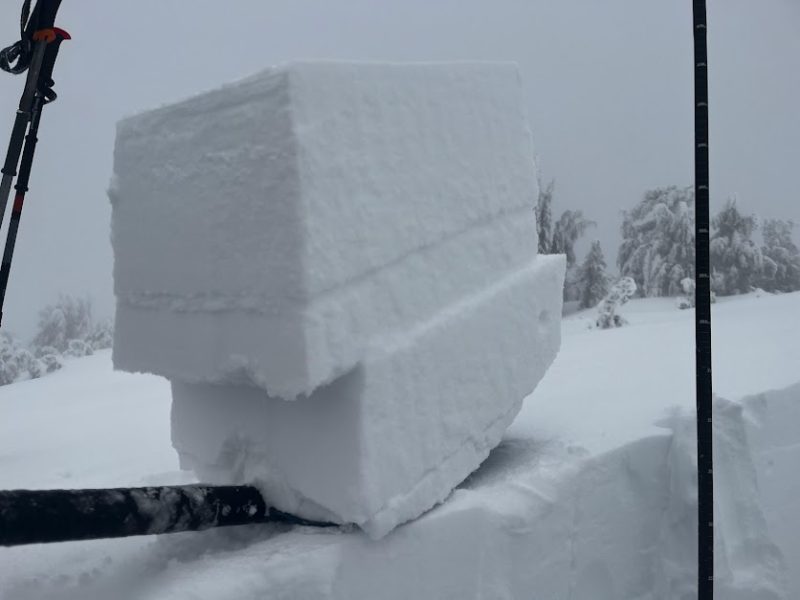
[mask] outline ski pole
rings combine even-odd
[[[3,221],[13,180],[22,150],[26,130],[31,118],[31,110],[47,45],[47,39],[42,39],[34,44],[34,37],[37,31],[52,29],[62,0],[40,0],[31,13],[30,8],[31,0],[24,0],[20,20],[20,40],[8,47],[0,51],[0,69],[17,75],[28,69],[27,81],[19,105],[7,151],[0,182],[0,226]]]
[[[12,185],[13,179],[17,174],[17,168],[22,150],[26,131],[31,120],[33,104],[42,63],[47,45],[46,39],[36,44],[31,64],[28,73],[25,87],[18,108],[4,164],[2,170],[2,181],[0,181],[0,226],[3,221]]]
[[[15,187],[16,192],[10,220],[8,232],[0,269],[0,325],[2,324],[3,308],[23,206],[29,183],[33,160],[38,139],[38,129],[44,105],[55,100],[56,95],[53,89],[52,73],[61,42],[71,39],[67,32],[58,28],[51,28],[35,32],[33,40],[37,43],[37,52],[41,52],[42,56],[30,112],[30,121],[24,141],[17,179]],[[8,176],[4,172],[4,179]]]
[[[212,486],[198,484],[179,486],[73,490],[26,490],[0,491],[0,547],[33,544],[197,531],[218,527],[276,522],[295,525],[319,527],[337,527],[333,523],[309,521],[268,506],[258,489],[251,486]]]

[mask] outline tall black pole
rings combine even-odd
[[[709,153],[707,35],[707,13],[705,0],[694,0],[695,120],[695,195],[696,293],[695,329],[696,335],[696,394],[697,416],[698,490],[698,600],[712,600],[714,591],[714,536],[712,414],[713,395],[712,375],[710,260]]]

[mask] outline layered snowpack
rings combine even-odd
[[[309,393],[355,367],[374,337],[412,326],[533,259],[538,245],[531,210],[537,193],[531,136],[525,119],[518,70],[511,64],[447,64],[395,65],[352,63],[297,63],[269,70],[237,84],[123,122],[118,130],[112,187],[115,292],[118,300],[115,365],[126,370],[156,373],[182,382],[253,384],[284,400]]]
[[[172,433],[182,464],[210,483],[257,483],[271,505],[305,518],[357,524],[376,539],[439,503],[488,456],[554,359],[559,347],[564,257],[538,257],[533,205],[537,192],[533,151],[516,66],[501,63],[394,65],[323,62],[276,67],[237,84],[126,121],[119,127],[112,190],[117,309],[114,360],[118,368],[164,375],[173,382]]]
[[[442,500],[488,456],[518,412],[523,399],[543,376],[560,344],[558,321],[563,265],[561,257],[540,257],[534,265],[511,274],[490,288],[453,306],[395,339],[379,338],[359,367],[301,401],[290,402],[268,397],[258,388],[173,383],[172,439],[184,465],[194,469],[204,481],[220,483],[256,482],[277,508],[313,519],[358,524],[374,537],[381,537],[399,523],[410,520]]]

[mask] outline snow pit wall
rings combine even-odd
[[[295,63],[271,69],[244,81],[122,122],[118,128],[111,196],[118,334],[113,351],[117,368],[151,372],[186,382],[255,385],[285,399],[308,393],[357,366],[372,338],[409,326],[527,263],[536,253],[536,235],[530,210],[537,195],[532,144],[524,113],[519,75],[514,65],[482,63],[398,65],[327,63]]]
[[[415,518],[441,501],[484,460],[518,412],[523,399],[536,387],[555,357],[560,344],[561,292],[565,266],[563,256],[539,256],[527,267],[505,277],[480,292],[451,305],[406,333],[376,340],[357,368],[307,397],[289,403],[251,387],[199,385],[173,382],[172,439],[185,467],[193,468],[202,480],[211,483],[256,483],[275,507],[307,518],[357,524],[377,539],[399,524]]]
[[[800,499],[800,478],[797,473],[800,462],[800,383],[782,390],[775,390],[747,398],[743,401],[745,429],[753,452],[753,459],[758,477],[760,505],[765,516],[771,539],[778,548],[787,568],[787,598],[792,599],[800,598]],[[777,562],[781,557],[771,557]]]
[[[676,413],[663,422],[664,434],[644,437],[606,453],[588,457],[580,448],[566,447],[556,440],[505,439],[446,502],[376,542],[360,534],[322,535],[302,527],[250,545],[244,561],[240,552],[203,562],[201,571],[191,564],[175,566],[156,599],[192,594],[199,599],[229,600],[252,597],[354,600],[425,598],[539,600],[693,600],[696,596],[696,461],[693,417]],[[755,422],[750,399],[741,404],[718,399],[715,404],[717,466],[717,596],[722,600],[789,600],[797,597],[785,591],[786,564],[772,539],[770,520],[777,517],[786,529],[798,520],[790,499],[784,498],[781,512],[769,517],[770,505],[764,502],[759,456],[769,447],[750,434],[756,424],[770,439],[772,426],[789,429],[782,417],[796,414],[796,406],[774,404],[773,418]],[[776,473],[785,484],[793,470]],[[231,580],[248,582],[246,588],[230,585]]]

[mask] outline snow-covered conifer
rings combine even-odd
[[[53,347],[62,353],[67,351],[70,340],[77,339],[84,340],[90,335],[92,322],[91,313],[91,304],[89,300],[62,295],[56,303],[47,306],[40,311],[38,329],[32,344],[34,348]]]
[[[685,309],[694,308],[696,305],[696,285],[694,279],[687,277],[682,280],[681,285],[685,296],[680,297],[678,301],[678,308]]]
[[[554,187],[554,181],[551,181],[545,188],[540,180],[539,185],[539,193],[535,210],[538,238],[538,251],[542,254],[551,254],[550,250],[552,245],[552,203]]]
[[[596,223],[586,218],[581,211],[566,210],[555,223],[553,229],[553,237],[549,254],[565,254],[568,268],[575,265],[577,261],[574,247],[578,239],[584,234],[587,229]]]
[[[43,366],[44,372],[48,374],[57,371],[63,367],[63,363],[61,358],[59,354],[53,353],[42,355],[39,359],[38,359]]]
[[[753,241],[752,236],[758,227],[755,216],[745,216],[740,213],[734,200],[728,200],[724,208],[712,220],[712,233],[710,245],[712,273],[712,287],[717,294],[728,295],[748,293],[763,278],[764,264],[762,253]]]
[[[597,327],[604,329],[620,327],[628,322],[617,312],[619,308],[630,300],[636,292],[636,284],[632,277],[623,277],[613,285],[611,289],[607,295],[598,306],[598,317],[596,323]]]
[[[18,358],[18,354],[19,348],[16,341],[12,336],[5,332],[0,332],[0,385],[6,385],[15,382],[20,374],[19,368],[20,364]]]
[[[552,180],[546,187],[539,184],[539,196],[535,210],[538,238],[538,249],[541,254],[565,254],[567,262],[567,266],[564,289],[564,301],[574,301],[581,300],[580,267],[577,263],[575,248],[576,243],[589,227],[597,224],[586,218],[581,211],[565,210],[557,221],[553,224],[552,209],[554,184]]]
[[[649,297],[660,296],[675,296],[682,292],[681,281],[687,277],[694,277],[695,254],[694,249],[694,194],[691,188],[678,188],[673,186],[649,191],[638,205],[623,215],[622,233],[623,241],[619,250],[617,261],[621,274],[634,280],[641,295]]]
[[[606,271],[607,267],[604,255],[599,241],[595,240],[592,244],[588,253],[580,269],[579,286],[580,284],[580,308],[590,308],[595,306],[608,294],[609,288],[609,277]]]
[[[761,287],[770,292],[790,292],[800,290],[800,250],[793,239],[794,222],[786,220],[770,219],[764,222],[762,230],[764,244],[762,250],[765,267],[761,283]]]
[[[106,349],[111,347],[113,343],[113,325],[111,320],[106,319],[96,323],[92,331],[86,339],[86,341],[91,347],[94,350]]]

